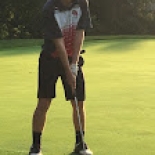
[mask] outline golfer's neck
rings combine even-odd
[[[72,4],[72,0],[61,0],[62,4],[67,7],[71,5]]]

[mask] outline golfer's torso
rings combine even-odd
[[[80,18],[82,14],[82,12],[80,7],[78,4],[76,5],[72,8],[70,10],[60,11],[57,9],[54,10],[54,16],[57,23],[63,35],[64,40],[65,44],[66,50],[69,56],[73,55],[72,54],[73,48],[73,41],[74,43],[76,29]],[[57,55],[55,51],[53,54],[53,55]]]

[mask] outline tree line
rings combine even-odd
[[[97,0],[89,0],[90,4],[90,9],[92,20],[93,25],[93,29],[91,29],[86,33],[89,35],[106,35],[139,34],[148,34],[152,35],[155,34],[155,0]],[[46,0],[29,0],[25,1],[19,0],[6,0],[1,2],[0,7],[0,39],[24,38],[42,38],[41,27],[42,8]]]

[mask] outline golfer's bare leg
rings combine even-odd
[[[79,101],[78,103],[80,116],[81,120],[81,123],[83,131],[85,131],[85,124],[86,114],[85,110],[84,103],[83,101]],[[79,123],[78,118],[77,112],[76,109],[75,101],[72,100],[71,102],[73,109],[73,122],[75,129],[75,131],[80,131]]]
[[[46,119],[46,114],[49,108],[51,103],[51,99],[47,98],[40,98],[38,101],[38,103],[33,115],[33,123],[32,125],[33,131],[40,133],[43,131],[44,126]]]
[[[33,138],[31,149],[30,147],[29,155],[39,154],[41,155],[41,137],[44,126],[46,119],[46,114],[49,108],[51,103],[51,99],[45,98],[40,98],[39,100],[38,98],[38,103],[33,115],[32,126],[32,140]]]

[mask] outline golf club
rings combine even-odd
[[[79,109],[78,100],[76,96],[76,90],[75,92],[75,96],[74,97],[76,108],[77,115],[79,124],[80,132],[82,140],[83,148],[84,151],[86,149],[84,143],[84,138],[83,131],[82,127],[80,114]]]
[[[82,139],[82,146],[83,150],[80,151],[80,154],[83,155],[93,155],[93,152],[90,150],[86,148],[84,141],[84,136],[82,128],[81,119],[79,109],[78,100],[76,94],[76,92],[74,98],[76,106],[76,110],[78,118],[79,125],[81,137]]]

